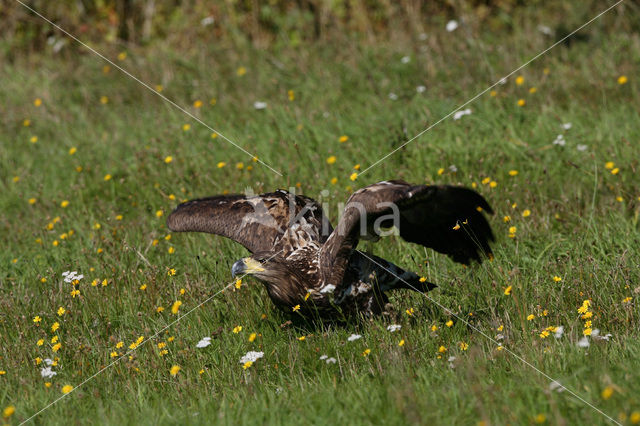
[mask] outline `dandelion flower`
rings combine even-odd
[[[526,319],[529,321],[533,321],[531,320],[535,319],[535,315],[531,314],[529,315],[528,315]]]
[[[236,289],[240,289],[242,285],[242,281],[241,279],[237,279],[235,283],[235,285],[234,283]]]
[[[511,176],[515,176],[519,174],[518,170],[517,170],[513,169],[515,170],[511,170],[507,173]]]
[[[292,309],[293,312],[296,312],[300,310],[300,306],[299,304],[295,306]]]
[[[241,67],[237,68],[236,73],[239,76],[243,76],[247,73],[247,69],[243,66],[239,66]]]
[[[77,148],[75,147],[71,147],[68,152],[69,155],[73,155],[77,152]]]
[[[36,342],[37,346],[42,346],[44,343],[44,339],[40,339]]]
[[[191,125],[187,123],[185,123],[184,125],[183,123],[182,130],[186,132],[190,130],[191,129]]]
[[[399,348],[400,347],[404,346],[405,342],[405,341],[403,338],[398,344]]]
[[[504,295],[510,295],[512,290],[512,286],[511,285],[507,287],[504,290]]]
[[[249,342],[253,342],[256,339],[257,335],[256,333],[251,333],[248,339]]]
[[[204,103],[200,100],[197,100],[193,102],[193,107],[196,108],[201,108],[203,104]]]
[[[523,218],[524,217],[527,217],[531,215],[531,211],[529,209],[525,209],[522,213]]]
[[[628,81],[628,80],[627,76],[623,75],[622,75],[618,77],[617,82],[618,84],[622,85],[627,83]]]
[[[176,270],[175,268],[171,268],[167,271],[167,275],[170,276],[175,276],[176,274]]]
[[[517,85],[521,85],[523,84],[525,80],[523,76],[518,76],[517,78],[516,76],[515,82]]]
[[[68,207],[69,203],[69,201],[67,200],[63,200],[60,205],[63,209],[64,208]]]
[[[344,143],[348,141],[349,139],[349,137],[345,135],[341,135],[343,136],[340,136],[338,140],[340,144],[341,143]]]
[[[288,90],[287,94],[288,96],[289,101],[294,101],[295,99],[295,95],[293,90]]]
[[[519,107],[523,107],[526,103],[527,102],[523,99],[519,99],[517,102],[517,104]]]
[[[357,179],[358,175],[359,174],[355,172],[350,175],[350,179],[351,181],[355,181]]]
[[[181,369],[181,367],[177,365],[173,365],[170,370],[171,377],[172,376],[176,376]]]
[[[364,350],[362,354],[362,356],[366,357],[367,356],[370,354],[371,350],[368,348]]]
[[[441,345],[438,349],[439,354],[440,353],[443,353],[447,351],[447,348],[446,347]]]
[[[614,167],[611,171],[611,174],[616,175],[620,172],[620,169],[616,167],[615,169]]]
[[[459,345],[459,346],[462,351],[466,351],[468,348],[468,344],[464,342],[460,342]]]
[[[405,311],[408,316],[413,316],[413,315],[415,312],[414,308],[412,307],[406,310]]]
[[[178,314],[180,306],[182,305],[182,302],[178,300],[174,302],[171,309],[172,314]]]
[[[611,386],[606,386],[601,393],[601,395],[604,400],[608,400],[613,395],[614,391],[613,387]]]
[[[37,143],[38,139],[38,137],[37,136],[33,136],[30,138],[30,142],[33,143]]]
[[[536,87],[532,87],[529,89],[529,93],[531,94],[535,94],[537,92],[537,88]]]
[[[218,162],[217,165],[218,168],[222,168],[226,166],[226,162]]]
[[[234,334],[238,334],[241,330],[242,332],[243,327],[239,325],[238,325],[234,327],[232,331],[233,331]]]
[[[157,210],[155,214],[157,218],[158,217],[159,218],[163,216],[163,210]]]
[[[448,327],[452,327],[454,323],[452,322],[454,321],[450,320],[448,321],[444,324]]]
[[[164,160],[165,163],[168,164],[172,162],[173,161],[173,157],[171,156],[166,156]]]
[[[615,167],[615,163],[611,161],[609,161],[605,163],[605,168],[611,170],[609,169],[613,169]]]

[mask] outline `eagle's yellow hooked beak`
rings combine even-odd
[[[239,260],[233,264],[232,269],[232,277],[245,274],[253,274],[259,272],[265,271],[260,262],[259,262],[252,258],[248,257]]]

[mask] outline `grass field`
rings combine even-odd
[[[468,105],[472,113],[457,120],[449,118],[354,180],[349,179],[553,43],[537,28],[543,15],[533,10],[514,19],[513,31],[493,31],[467,24],[452,32],[434,26],[425,40],[405,38],[369,46],[355,40],[272,51],[197,45],[184,52],[161,45],[125,50],[94,46],[118,64],[248,151],[248,155],[85,49],[63,59],[43,55],[0,65],[0,212],[0,406],[9,425],[24,421],[74,387],[72,392],[32,420],[39,424],[267,423],[510,424],[577,424],[640,423],[640,224],[640,135],[638,75],[640,38],[616,28],[637,18],[630,9],[612,12],[588,27],[589,40],[560,45]],[[451,183],[476,187],[494,207],[495,260],[466,268],[432,252],[392,237],[359,246],[425,276],[441,286],[427,296],[399,291],[392,298],[395,316],[337,326],[300,321],[273,308],[262,285],[248,278],[238,290],[231,283],[230,266],[247,251],[221,236],[170,234],[164,224],[167,215],[182,199],[251,189],[256,192],[292,187],[313,198],[328,189],[329,214],[335,224],[339,205],[356,188],[393,177],[415,183]],[[598,13],[575,3],[576,27]],[[263,351],[265,356],[246,369],[239,360],[248,351]],[[76,285],[62,280],[65,270],[85,275]],[[537,368],[594,406],[556,387]],[[40,373],[49,358],[56,376],[45,378]],[[209,347],[195,348],[204,336],[212,337]],[[591,331],[588,348],[577,345]],[[254,155],[283,175],[251,159]],[[389,324],[402,325],[396,332],[386,331]],[[264,110],[253,107],[256,101],[268,103]],[[337,359],[333,364],[319,358],[323,355]]]

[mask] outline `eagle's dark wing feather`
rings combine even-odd
[[[402,238],[410,242],[414,242],[451,256],[455,261],[467,264],[472,260],[481,261],[480,253],[490,254],[489,242],[494,239],[490,226],[482,212],[494,213],[484,198],[475,191],[462,187],[444,185],[440,186],[412,185],[402,181],[386,181],[370,185],[357,191],[349,198],[342,217],[336,228],[322,249],[320,257],[320,264],[329,282],[339,282],[350,253],[356,247],[361,234],[361,218],[364,209],[369,232],[376,219],[383,219],[382,226],[392,224],[392,219],[384,219],[393,213],[392,204],[397,207],[399,214],[399,231]]]
[[[281,250],[289,251],[312,241],[323,243],[332,230],[318,203],[311,198],[295,195],[283,190],[257,196],[233,195],[221,195],[188,201],[179,205],[167,219],[167,226],[174,232],[204,232],[220,235],[231,239],[241,244],[251,252],[275,252]]]

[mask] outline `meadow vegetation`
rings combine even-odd
[[[640,135],[638,75],[640,52],[636,3],[623,4],[590,25],[575,42],[561,44],[463,108],[471,113],[445,120],[374,167],[367,168],[556,41],[538,26],[580,25],[606,7],[599,2],[572,2],[563,15],[535,6],[510,10],[501,27],[470,13],[458,17],[458,29],[446,31],[447,15],[434,17],[415,34],[396,32],[386,40],[369,41],[356,33],[258,48],[248,41],[200,42],[195,35],[186,46],[174,41],[143,44],[93,43],[94,48],[248,152],[241,150],[70,39],[65,51],[15,52],[0,65],[0,342],[0,413],[5,423],[19,424],[66,393],[65,397],[32,420],[39,424],[217,423],[478,424],[571,424],[640,423],[640,223]],[[465,268],[436,253],[391,237],[359,247],[417,272],[440,287],[427,295],[399,291],[393,295],[394,315],[344,324],[323,324],[274,310],[262,285],[249,279],[234,283],[230,266],[247,252],[239,245],[217,236],[169,233],[163,221],[179,201],[207,195],[292,188],[313,198],[328,189],[329,217],[336,223],[339,205],[358,187],[389,178],[416,183],[451,183],[476,188],[497,211],[490,219],[496,235],[493,260]],[[248,351],[263,352],[263,358],[240,362]],[[62,276],[73,270],[83,278]]]

